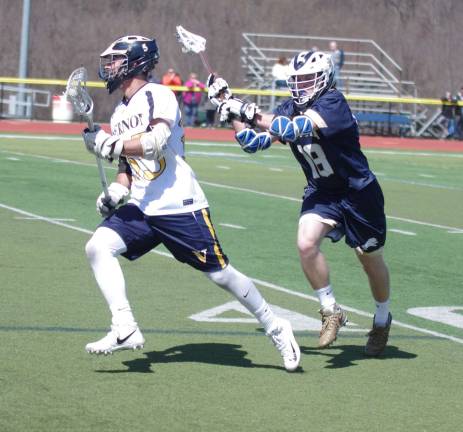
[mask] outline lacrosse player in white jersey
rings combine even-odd
[[[105,218],[86,245],[86,253],[98,284],[107,302],[112,315],[111,330],[104,338],[86,345],[86,351],[95,354],[110,354],[116,351],[142,348],[145,341],[135,319],[127,297],[124,277],[117,257],[121,255],[130,260],[134,260],[161,244],[165,245],[178,261],[185,263],[203,272],[205,276],[236,297],[259,321],[283,358],[285,369],[293,372],[299,365],[300,351],[289,322],[276,316],[250,279],[232,267],[222,250],[211,221],[207,200],[191,168],[184,160],[184,138],[179,107],[175,95],[168,87],[149,82],[149,74],[160,58],[156,40],[138,36],[125,36],[112,43],[100,56],[100,78],[105,81],[109,93],[120,90],[123,96],[111,118],[111,135],[97,126],[95,131],[84,130],[83,136],[87,149],[102,159],[120,161],[116,180],[108,187],[109,199],[102,193],[96,200],[97,211]]]

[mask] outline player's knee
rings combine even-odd
[[[301,258],[308,259],[312,259],[316,257],[318,255],[319,251],[319,246],[318,241],[308,238],[298,238],[297,243],[298,250],[301,257]]]
[[[92,236],[90,240],[86,243],[85,250],[86,255],[89,261],[92,261],[98,254],[101,249],[101,247],[97,239],[93,236]]]
[[[115,257],[128,250],[122,238],[114,230],[104,227],[99,227],[85,246],[85,251],[88,259],[91,261],[99,256],[103,256],[107,254]]]
[[[107,243],[103,237],[96,232],[86,244],[85,249],[86,254],[87,258],[91,261],[97,257],[101,255],[108,254],[112,254],[111,248]]]
[[[229,283],[231,274],[231,268],[229,264],[226,268],[218,271],[205,273],[207,274],[205,275],[213,282],[221,287],[226,287]]]
[[[387,267],[383,257],[383,249],[382,247],[378,249],[369,253],[365,252],[360,252],[357,249],[356,252],[363,269],[367,275],[374,275],[379,272],[387,272]]]

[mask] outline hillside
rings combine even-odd
[[[420,97],[439,97],[447,90],[456,91],[463,83],[463,52],[459,27],[463,14],[463,2],[456,0],[258,0],[251,1],[239,0],[232,2],[224,0],[169,0],[138,0],[130,2],[118,0],[82,0],[78,2],[67,0],[32,0],[31,11],[29,77],[66,78],[75,66],[84,65],[89,69],[90,79],[97,79],[98,54],[116,38],[125,34],[140,34],[156,37],[161,51],[161,59],[158,69],[160,75],[170,66],[179,70],[184,77],[191,71],[198,71],[204,80],[206,76],[198,56],[182,54],[174,34],[175,25],[181,24],[190,30],[201,34],[207,38],[207,52],[211,65],[226,77],[233,86],[242,86],[244,78],[240,62],[240,49],[243,44],[242,32],[257,32],[373,39],[403,67],[403,79],[416,81]],[[18,72],[22,0],[0,0],[0,25],[3,31],[1,76],[16,76]],[[106,116],[112,106],[101,107],[100,92],[96,92],[99,109],[98,115]]]

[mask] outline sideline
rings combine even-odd
[[[89,235],[93,234],[93,231],[82,228],[76,226],[43,216],[28,212],[24,210],[13,207],[0,203],[0,208],[2,208],[25,216],[32,217],[38,220],[69,229],[84,233]],[[463,339],[442,333],[411,325],[401,322],[393,320],[393,324],[400,327],[412,330],[439,338],[446,339],[458,343],[463,344]],[[256,284],[287,294],[308,300],[319,303],[317,297],[294,291],[269,282],[254,278],[251,278]],[[344,305],[339,305],[347,311],[362,316],[372,318],[373,314],[354,308]],[[150,252],[174,259],[172,255],[161,251],[160,251],[153,250]]]

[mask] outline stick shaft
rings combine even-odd
[[[105,172],[102,163],[101,158],[100,160],[97,156],[96,159],[100,180],[103,191],[105,198],[109,200],[110,198],[109,194],[107,181]]]
[[[98,169],[101,184],[105,198],[109,200],[110,199],[106,175],[102,162],[100,158],[96,157],[96,161]],[[90,131],[94,131],[94,126],[93,117],[91,113],[90,113],[85,116],[87,121],[88,126],[90,130]]]
[[[205,67],[209,74],[211,74],[213,73],[212,69],[209,64],[206,56],[204,52],[200,52],[199,55]]]

